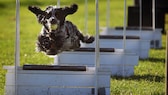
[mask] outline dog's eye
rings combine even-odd
[[[49,12],[46,16],[46,18],[50,18],[52,14],[50,13]]]
[[[58,13],[55,13],[56,18],[58,15]]]

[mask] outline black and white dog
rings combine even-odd
[[[80,47],[80,41],[82,41],[84,43],[91,43],[94,41],[94,37],[92,36],[88,37],[83,35],[72,22],[68,21],[65,20],[65,19],[67,15],[75,13],[77,11],[78,7],[76,4],[74,4],[69,7],[66,7],[58,8],[55,6],[48,6],[44,11],[39,8],[40,7],[34,6],[29,6],[28,9],[36,15],[39,23],[43,25],[41,32],[38,37],[37,46],[37,50],[45,52],[48,55],[55,55],[64,51],[77,49],[78,48]]]

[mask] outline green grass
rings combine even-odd
[[[165,21],[166,19],[165,23],[166,21],[165,26],[165,30],[168,30],[168,14],[165,15]]]
[[[165,92],[164,86],[165,84],[165,56],[166,40],[166,36],[162,34],[162,39],[163,49],[151,49],[150,52],[149,58],[145,60],[140,60],[138,66],[135,67],[135,75],[131,77],[126,78],[114,77],[111,78],[111,95],[163,95]],[[26,63],[35,64],[52,64],[54,59],[48,57],[42,53],[35,52],[35,44],[38,33],[39,33],[42,26],[37,23],[36,18],[32,13],[27,10],[27,5],[37,5],[44,9],[48,5],[56,4],[56,0],[21,0],[20,19],[20,56],[20,64],[22,65]],[[1,12],[0,17],[0,22],[1,20],[0,27],[1,31],[0,38],[0,51],[1,49],[0,58],[0,95],[3,95],[4,91],[5,79],[5,75],[6,71],[3,68],[3,66],[8,65],[14,65],[14,57],[15,51],[14,53],[15,39],[15,0],[1,0],[0,3]],[[82,31],[84,31],[84,22],[85,18],[84,9],[84,1],[78,0],[61,0],[61,5],[68,5],[76,2],[79,6],[78,12],[74,14],[67,17],[67,19],[72,21]],[[123,26],[123,0],[111,0],[111,11],[110,26]],[[88,15],[88,30],[90,35],[95,35],[95,9],[94,0],[88,0],[88,6],[89,10]],[[100,26],[106,26],[106,0],[98,0],[100,1],[99,5],[100,9],[99,14],[100,12]],[[133,5],[133,0],[127,0],[127,5]]]

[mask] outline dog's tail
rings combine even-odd
[[[93,43],[95,39],[93,36],[84,36],[82,33],[78,32],[77,34],[80,40],[84,43]]]

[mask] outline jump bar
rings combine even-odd
[[[101,34],[100,39],[123,39],[123,36],[117,35],[113,36],[115,35],[102,35]],[[140,39],[140,37],[138,36],[126,36],[126,39]]]
[[[53,65],[23,65],[23,70],[50,70],[63,71],[86,71],[86,66],[67,66]]]
[[[80,51],[85,52],[95,52],[95,48],[89,47],[84,47],[74,50],[75,51],[82,52]],[[113,48],[100,48],[100,52],[115,52],[115,49]]]
[[[141,28],[137,27],[131,26],[133,27],[129,26],[131,27],[126,27],[127,30],[139,30]],[[142,30],[153,30],[152,27],[142,27]],[[115,27],[116,30],[123,30],[123,27]]]

